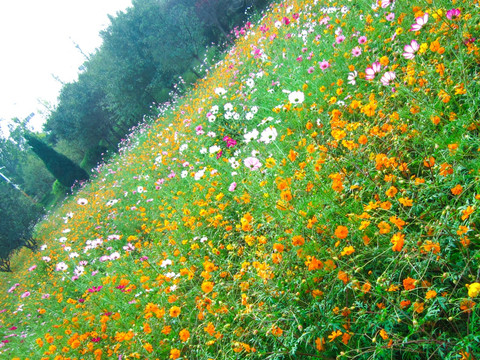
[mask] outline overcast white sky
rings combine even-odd
[[[108,14],[115,15],[131,6],[131,0],[0,0],[0,120],[4,125],[7,120],[16,117],[23,119],[33,112],[37,115],[31,120],[38,130],[46,111],[42,101],[54,105],[62,85],[54,76],[64,82],[74,81],[77,77],[78,69],[85,60],[73,43],[77,43],[86,54],[92,54],[101,44],[99,32],[109,25]]]

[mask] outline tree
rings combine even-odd
[[[88,180],[89,177],[85,170],[84,170],[64,155],[59,153],[49,146],[34,136],[26,133],[24,136],[27,141],[28,145],[30,145],[33,151],[44,163],[46,167],[57,180],[63,185],[68,188],[72,186],[77,181]]]
[[[41,214],[41,208],[37,206],[21,192],[5,181],[0,181],[0,271],[11,271],[10,263],[11,255],[17,250],[23,246],[30,248],[32,250],[36,250],[36,241],[32,237],[33,228],[35,223]]]

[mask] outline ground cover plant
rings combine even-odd
[[[24,269],[2,279],[1,322],[1,358],[30,359],[279,359],[338,358],[472,359],[480,357],[480,339],[478,297],[480,293],[479,224],[480,181],[479,97],[479,1],[343,1],[287,0],[271,7],[257,24],[248,23],[236,32],[236,44],[214,70],[171,108],[163,109],[158,118],[138,126],[123,144],[120,154],[94,171],[93,179],[36,227],[42,250],[26,260]]]

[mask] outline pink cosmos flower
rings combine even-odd
[[[386,8],[393,2],[390,0],[382,0],[381,5],[382,8]]]
[[[338,44],[342,43],[345,39],[345,36],[344,35],[340,35],[338,36],[337,36],[335,40],[337,44]]]
[[[362,51],[361,47],[357,46],[351,50],[353,51],[351,52],[353,57],[357,57],[361,55]]]
[[[325,70],[331,66],[329,62],[325,60],[323,60],[319,65],[321,69],[322,70],[324,71]]]
[[[385,86],[391,85],[390,84],[396,77],[396,76],[395,72],[391,71],[389,71],[384,74],[381,79],[381,83]]]
[[[367,80],[371,80],[375,78],[376,73],[380,72],[381,68],[381,66],[379,62],[374,62],[371,67],[368,67],[365,71],[366,74],[365,79]]]
[[[404,53],[402,54],[405,59],[412,59],[415,57],[415,53],[419,50],[419,45],[417,41],[413,39],[409,45],[405,45],[404,49]]]
[[[306,71],[310,74],[314,72],[314,67],[310,67],[310,68]]]
[[[390,13],[386,16],[386,20],[391,22],[392,21],[394,20],[395,16],[395,14],[394,13]]]
[[[410,31],[417,31],[421,30],[423,26],[427,23],[429,18],[429,14],[427,13],[423,14],[425,15],[416,18],[414,24],[412,24]]]
[[[261,166],[262,165],[258,159],[254,157],[249,157],[244,160],[244,165],[252,171],[258,170]]]
[[[456,8],[448,10],[446,14],[446,18],[450,20],[457,20],[460,16],[461,12],[460,9]]]
[[[229,187],[228,190],[232,192],[236,189],[237,185],[237,184],[236,182],[232,182]]]
[[[358,42],[359,44],[363,44],[366,43],[367,39],[366,36],[361,36],[360,38],[359,36]]]

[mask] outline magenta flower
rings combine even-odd
[[[448,10],[446,14],[446,18],[450,20],[457,20],[460,16],[461,12],[460,9],[456,8]]]
[[[227,149],[228,148],[235,146],[237,143],[237,141],[233,139],[228,136],[225,136],[222,140],[226,142]]]
[[[419,50],[419,45],[417,41],[413,39],[409,45],[405,45],[404,49],[404,53],[402,54],[405,59],[412,59],[415,57],[415,53]]]
[[[367,39],[366,36],[361,36],[360,38],[359,36],[358,42],[359,44],[363,44],[366,43]]]

